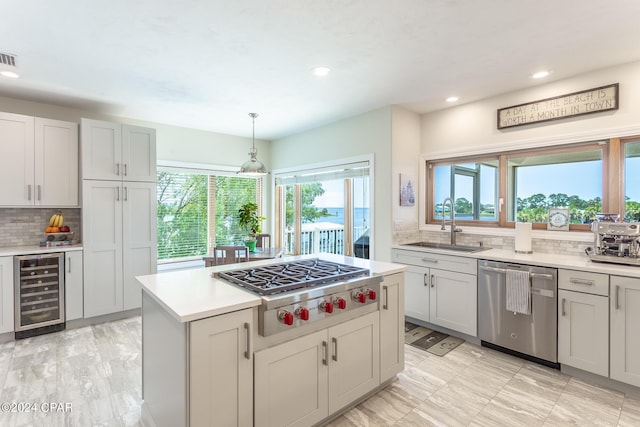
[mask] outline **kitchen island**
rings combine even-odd
[[[327,254],[320,254],[172,272],[138,277],[143,289],[143,391],[142,424],[146,426],[267,425],[314,425],[330,419],[388,384],[404,367],[404,266],[400,265]],[[211,274],[315,258],[369,270],[372,276],[383,276],[377,292],[370,289],[350,289],[345,295],[354,296],[343,303],[336,303],[336,312],[327,300],[302,316],[295,310],[295,322],[282,318],[282,323],[292,327],[273,333],[262,334],[263,297]],[[358,304],[360,295],[367,303]]]

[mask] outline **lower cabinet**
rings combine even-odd
[[[83,255],[82,251],[70,251],[65,253],[65,317],[67,321],[83,318]]]
[[[385,277],[381,285],[380,316],[380,383],[384,382],[392,378],[404,369],[404,273],[390,275]]]
[[[473,336],[477,336],[477,268],[475,259],[420,251],[413,251],[396,249],[392,251],[392,261],[410,265],[405,274],[405,315],[412,318],[467,334]]]
[[[609,376],[609,354],[608,350],[609,334],[608,322],[609,314],[608,297],[564,290],[560,289],[558,293],[558,361],[563,364],[604,376]]]
[[[255,397],[255,426],[308,426],[320,421],[378,386],[380,382],[379,313],[375,312],[353,320],[255,353],[254,391]]]
[[[612,379],[640,387],[640,278],[610,276],[610,328],[611,332],[610,349],[610,375]]]
[[[2,311],[0,314],[0,333],[14,332],[14,295],[13,266],[13,256],[8,256],[6,257],[0,257],[0,308]]]
[[[477,276],[473,275],[443,270],[431,269],[430,274],[430,323],[441,326],[473,336],[477,336]]]
[[[189,413],[191,426],[251,426],[253,422],[253,365],[251,343],[251,327],[253,320],[252,309],[248,309],[196,321],[190,323],[190,347],[189,389],[190,404]]]

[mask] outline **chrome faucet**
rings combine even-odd
[[[450,245],[456,245],[456,232],[461,232],[462,230],[456,226],[455,221],[454,201],[450,196],[444,199],[442,206],[442,225],[441,230],[446,230],[445,208],[447,201],[449,202],[451,207],[450,212],[450,222],[451,232]]]

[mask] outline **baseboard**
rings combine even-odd
[[[142,315],[141,314],[141,309],[139,308],[98,316],[87,318],[78,319],[67,321],[66,324],[67,329],[81,328],[82,327],[124,319]]]
[[[561,367],[561,372],[594,385],[609,388],[635,397],[640,399],[640,387],[638,387],[628,384],[606,377],[569,366],[563,364]]]

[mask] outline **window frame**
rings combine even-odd
[[[622,219],[625,214],[624,174],[625,156],[624,143],[640,141],[640,136],[622,138],[600,138],[564,144],[557,144],[511,150],[487,152],[469,156],[451,157],[433,159],[423,158],[422,163],[424,170],[422,178],[426,194],[425,201],[422,206],[424,213],[421,217],[421,225],[435,225],[440,224],[442,220],[434,218],[434,172],[435,166],[465,163],[479,163],[484,161],[498,159],[498,203],[495,207],[498,211],[498,221],[468,220],[456,220],[456,223],[462,225],[495,228],[515,228],[515,221],[508,221],[508,210],[513,202],[513,195],[508,187],[509,177],[508,159],[525,156],[576,152],[597,149],[602,149],[602,211],[607,212],[620,212]],[[570,224],[570,231],[590,231],[590,224]],[[533,229],[547,230],[546,223],[533,223]]]
[[[176,173],[180,172],[194,174],[208,175],[207,182],[207,197],[210,196],[209,182],[212,176],[224,176],[237,177],[237,167],[178,161],[157,160],[157,170],[159,171],[168,169]],[[256,197],[259,208],[259,214],[263,216],[266,208],[266,195],[265,193],[266,177],[251,177],[257,180]],[[215,244],[215,234],[211,235],[211,223],[215,224],[215,215],[212,216],[208,206],[207,211],[207,252],[210,252]],[[199,256],[192,256],[190,257],[185,257],[165,259],[157,259],[158,265],[189,262],[203,258]]]

